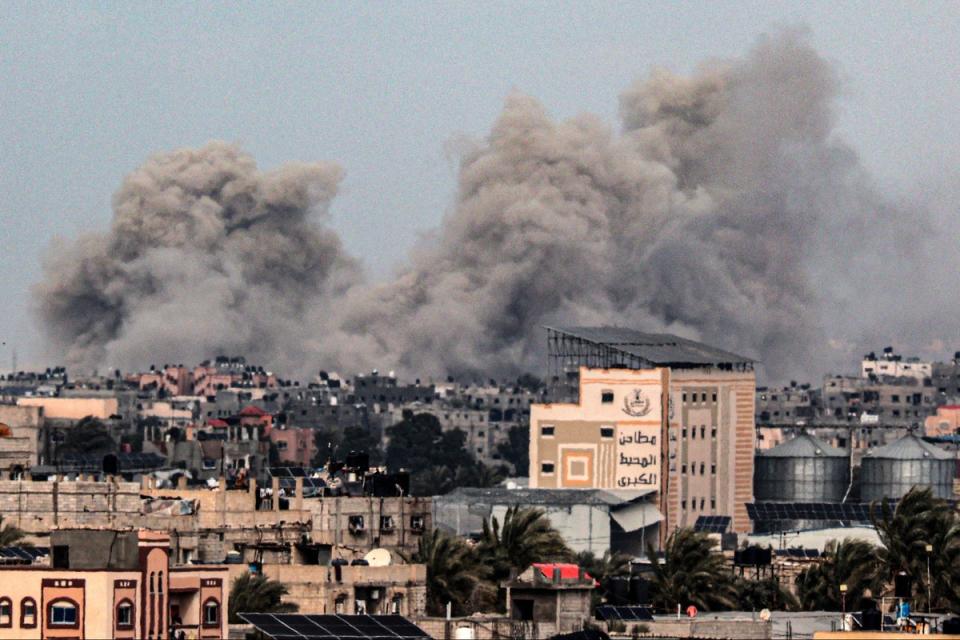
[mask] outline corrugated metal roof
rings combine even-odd
[[[759,452],[759,456],[770,457],[804,458],[811,457],[838,457],[845,458],[848,454],[843,450],[831,446],[811,435],[806,433],[802,433],[796,437],[768,450]]]
[[[596,489],[508,489],[504,487],[476,488],[470,487],[460,487],[445,495],[435,497],[434,502],[464,502],[473,503],[482,502],[503,504],[534,505],[571,505],[575,504],[620,505],[653,493],[653,490],[635,491],[627,491]]]
[[[887,459],[910,460],[930,458],[943,460],[954,458],[952,454],[931,444],[924,441],[913,433],[909,433],[895,442],[882,447],[868,450],[865,455],[877,459]]]
[[[698,342],[670,334],[658,334],[646,333],[627,328],[606,326],[592,327],[549,327],[545,328],[586,341],[609,346],[625,353],[647,361],[654,365],[702,365],[725,364],[751,364],[754,360]]]

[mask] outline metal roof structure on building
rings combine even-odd
[[[527,488],[509,489],[505,487],[476,488],[472,487],[460,487],[444,495],[435,497],[434,501],[445,502],[465,502],[469,503],[492,502],[499,504],[538,505],[572,505],[577,504],[614,506],[623,504],[654,493],[653,489],[640,491],[627,491],[600,489],[533,489]]]
[[[908,434],[892,443],[878,448],[871,448],[866,451],[865,456],[876,459],[913,460],[928,458],[940,460],[953,459],[952,454],[929,443],[912,433]]]
[[[831,446],[811,435],[806,433],[801,434],[768,450],[758,452],[758,456],[767,457],[802,458],[831,457],[845,458],[849,455],[843,450]]]
[[[670,334],[660,334],[646,333],[627,328],[607,326],[593,327],[548,327],[547,330],[563,334],[572,338],[608,347],[646,363],[650,366],[705,366],[727,364],[745,365],[755,363],[752,359],[695,341]]]

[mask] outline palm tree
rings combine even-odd
[[[764,609],[789,611],[799,609],[800,605],[796,597],[775,578],[754,579],[736,578],[735,583],[739,609],[747,611],[758,611]]]
[[[289,592],[281,582],[271,580],[261,574],[246,573],[237,577],[232,584],[229,597],[228,614],[228,621],[235,624],[244,622],[239,618],[238,613],[285,613],[297,611],[297,604],[282,601],[283,596]]]
[[[840,610],[843,604],[839,585],[847,585],[845,600],[846,609],[859,609],[867,597],[876,593],[882,584],[882,567],[878,560],[878,550],[871,543],[854,539],[846,539],[839,542],[832,540],[827,543],[824,551],[823,560],[818,564],[809,567],[796,577],[801,605],[805,610]]]
[[[478,602],[489,598],[490,594],[483,580],[488,573],[486,567],[480,563],[476,553],[464,540],[442,531],[435,529],[423,534],[419,539],[416,553],[403,559],[408,562],[427,565],[427,611],[429,615],[440,616],[444,614],[447,603],[451,602],[455,615],[463,615],[470,612]]]
[[[678,604],[682,606],[693,605],[703,611],[730,609],[736,606],[737,598],[734,578],[723,555],[715,551],[716,542],[703,532],[697,532],[690,528],[674,530],[666,541],[664,559],[660,559],[650,544],[647,553],[652,562],[653,578],[651,584],[651,598],[654,605],[662,610],[673,611]]]
[[[612,581],[616,579],[630,577],[632,557],[621,553],[607,550],[602,556],[598,557],[590,551],[583,551],[577,554],[575,561],[582,569],[599,583],[599,588],[593,590],[592,595],[595,604],[599,604],[602,597],[610,602]]]
[[[14,525],[3,525],[3,515],[0,515],[0,547],[21,546],[33,546],[29,543],[23,539],[29,534]]]
[[[482,538],[478,548],[482,559],[492,570],[492,577],[495,583],[510,577],[511,573],[519,574],[535,562],[546,562],[569,561],[573,559],[573,553],[545,516],[542,510],[514,506],[507,509],[502,526],[496,517],[484,521]]]
[[[879,552],[879,559],[885,570],[884,575],[888,585],[892,585],[895,574],[903,572],[911,576],[914,592],[913,601],[918,608],[944,605],[943,599],[950,591],[949,581],[955,565],[948,561],[959,543],[956,514],[946,501],[936,498],[929,487],[914,487],[897,502],[894,509],[887,500],[871,508],[871,516],[883,546]],[[928,593],[934,598],[932,603],[927,602]],[[928,589],[927,580],[928,572],[932,583]],[[926,551],[929,545],[931,552]]]

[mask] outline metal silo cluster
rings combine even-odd
[[[808,434],[804,433],[769,450],[758,453],[755,459],[754,494],[757,501],[804,503],[829,503],[842,501],[850,482],[850,463],[848,455],[845,451],[835,448]]]

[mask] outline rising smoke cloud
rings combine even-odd
[[[294,165],[264,174],[237,148],[220,143],[155,157],[125,180],[114,201],[114,223],[108,234],[88,236],[50,253],[45,280],[37,287],[41,316],[50,335],[65,346],[71,365],[141,365],[148,359],[188,361],[217,352],[235,352],[294,369],[381,367],[422,374],[503,373],[543,369],[543,323],[604,323],[675,332],[759,358],[769,378],[814,374],[836,357],[837,344],[854,344],[867,322],[851,318],[842,302],[850,291],[877,289],[862,273],[874,252],[895,244],[895,227],[906,214],[877,194],[851,150],[834,136],[834,104],[839,86],[835,70],[809,46],[803,34],[792,31],[761,39],[745,58],[710,62],[688,77],[657,70],[621,94],[621,131],[590,115],[556,122],[533,97],[511,94],[489,136],[462,156],[455,205],[434,235],[412,251],[408,264],[390,283],[368,284],[332,232],[322,227],[341,172],[335,165]]]

